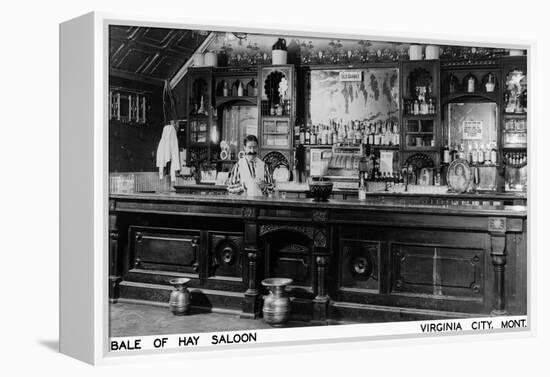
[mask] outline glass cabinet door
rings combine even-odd
[[[503,139],[503,147],[508,148],[526,148],[527,144],[527,77],[525,71],[521,69],[514,68],[506,73],[505,80],[504,100],[503,104],[504,110]]]
[[[264,118],[262,125],[262,146],[272,148],[289,148],[291,139],[291,133],[289,121],[285,119],[275,118]]]

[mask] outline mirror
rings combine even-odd
[[[311,89],[309,93],[308,110],[308,117],[314,125],[319,124],[329,125],[332,120],[341,123],[346,123],[352,121],[366,121],[370,122],[385,121],[392,118],[399,118],[399,68],[368,68],[366,69],[330,69],[312,70],[310,74],[310,81]]]
[[[463,145],[465,150],[472,148],[481,147],[485,148],[489,143],[498,142],[497,127],[497,104],[492,102],[480,103],[469,102],[471,103],[451,103],[446,106],[446,141],[449,146],[458,146]]]

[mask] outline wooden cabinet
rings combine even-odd
[[[219,143],[218,132],[215,124],[216,118],[213,106],[213,92],[212,67],[189,68],[188,95],[188,123],[187,136],[188,162],[192,164],[208,162],[212,159],[212,144]]]
[[[503,128],[502,129],[502,142],[503,148],[514,148],[525,149],[527,145],[527,67],[525,58],[503,59],[503,73],[504,83],[503,94],[502,117]]]
[[[258,136],[258,106],[257,101],[259,89],[257,67],[214,68],[214,74],[215,106],[217,126],[220,136],[220,141],[224,140],[228,151],[220,154],[219,164],[226,168],[230,168],[237,158],[239,151],[244,150],[243,140],[249,133]]]
[[[501,60],[503,81],[501,120],[501,139],[502,151],[501,156],[502,162],[505,168],[504,187],[506,191],[527,191],[527,86],[527,61],[525,56],[518,57],[506,57]]]
[[[440,143],[440,109],[439,102],[440,98],[439,81],[439,60],[426,60],[422,61],[415,61],[403,62],[401,67],[402,89],[402,150],[418,152],[438,152]],[[434,157],[439,153],[432,153]]]
[[[260,95],[258,99],[258,106],[260,110],[260,135],[259,140],[262,159],[269,154],[276,155],[281,159],[285,159],[287,161],[281,161],[282,165],[290,166],[293,146],[293,126],[295,114],[295,99],[294,66],[290,65],[278,65],[274,66],[262,66],[260,69]]]

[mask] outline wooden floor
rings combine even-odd
[[[249,330],[256,329],[269,329],[273,328],[261,319],[240,319],[238,313],[227,312],[223,313],[217,312],[208,312],[192,309],[189,314],[182,316],[174,316],[167,306],[127,303],[110,304],[109,337],[116,337],[177,334],[208,332]],[[290,321],[284,327],[297,327],[308,326],[307,323]]]

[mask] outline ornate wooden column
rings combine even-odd
[[[121,280],[120,271],[121,271],[119,257],[119,233],[117,221],[117,216],[115,212],[115,200],[109,200],[109,301],[112,303],[116,303],[119,296],[118,286]]]
[[[491,238],[491,253],[492,263],[494,267],[494,295],[495,299],[493,309],[491,313],[493,315],[504,315],[508,312],[505,309],[505,277],[506,255],[506,244],[505,240],[506,232],[506,218],[501,218],[491,217],[489,220],[489,230]]]
[[[244,231],[244,255],[246,256],[247,266],[246,280],[247,288],[244,294],[241,317],[244,318],[257,318],[260,312],[260,301],[257,278],[258,263],[258,259],[261,258],[260,251],[258,244],[258,236],[257,209],[252,207],[243,207]]]
[[[327,220],[328,222],[328,211],[313,211],[312,219],[314,223],[315,227],[313,239],[313,254],[315,258],[315,269],[316,279],[315,290],[316,296],[313,301],[313,305],[312,322],[319,324],[327,324],[328,312],[328,306],[330,298],[326,292],[326,275],[330,252],[329,243],[327,236],[328,232]]]

